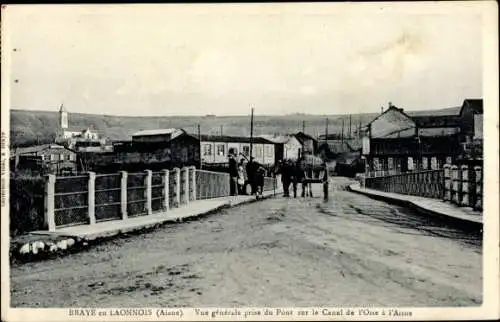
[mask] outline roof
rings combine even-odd
[[[355,149],[352,148],[348,143],[349,142],[343,141],[343,142],[339,140],[340,141],[328,141],[328,145],[330,152],[337,154],[341,153],[350,152],[354,152]],[[325,143],[324,141],[320,143],[320,147],[318,148],[322,149],[324,147]]]
[[[70,150],[65,147],[61,145],[53,144],[42,144],[44,145],[40,145],[25,147],[15,148],[11,151],[13,151],[12,155],[19,155],[35,153],[48,149],[65,149]]]
[[[465,106],[469,106],[473,111],[476,114],[483,114],[483,100],[481,99],[465,99],[460,111],[461,114],[462,110]]]
[[[201,134],[199,137],[202,141],[213,142],[217,142],[240,143],[250,143],[250,137],[236,136],[227,136],[213,135],[209,135]],[[261,137],[255,136],[257,137],[253,137],[252,143],[262,144],[273,144],[273,142]],[[189,134],[197,138],[198,139],[198,135],[193,134]]]
[[[462,106],[457,106],[453,107],[438,109],[427,110],[411,111],[406,111],[407,114],[412,117],[421,116],[432,116],[459,115]]]
[[[306,139],[316,141],[318,141],[313,137],[303,132],[299,132],[295,134],[295,137],[302,143],[304,142],[301,140]]]
[[[435,116],[431,115],[422,115],[420,116],[413,116],[412,118],[415,122],[417,126],[421,128],[432,127],[459,127],[460,123],[458,116],[450,115]]]
[[[281,135],[260,135],[259,137],[263,138],[267,140],[276,144],[285,144],[291,139],[289,136]]]
[[[146,136],[165,135],[180,134],[180,132],[184,132],[184,130],[175,128],[169,128],[167,129],[160,129],[146,130],[142,130],[135,133],[131,136]]]

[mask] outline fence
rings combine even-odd
[[[365,186],[368,188],[380,190],[385,192],[389,192],[433,198],[443,198],[444,190],[444,172],[441,168],[440,170],[431,170],[416,172],[410,172],[377,177],[369,177],[365,179]]]
[[[440,199],[451,202],[459,206],[470,207],[476,210],[482,210],[483,198],[483,170],[481,166],[473,166],[463,165],[461,166],[445,164],[442,169],[413,172],[408,172],[391,175],[365,178],[365,187],[382,191]]]
[[[125,171],[111,174],[97,174],[90,172],[84,175],[57,177],[53,175],[46,176],[45,182],[41,181],[43,202],[42,207],[44,228],[52,231],[59,227],[96,223],[111,220],[123,220],[130,217],[147,216],[154,212],[165,211],[188,204],[192,201],[229,196],[229,174],[194,169],[196,167],[185,167],[181,169],[154,171],[148,170],[141,172],[129,173]],[[275,178],[265,178],[264,190],[274,190],[276,183]]]

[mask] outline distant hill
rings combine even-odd
[[[182,128],[191,133],[197,133],[197,125],[200,124],[201,134],[219,134],[222,127],[223,135],[250,135],[250,116],[216,116],[212,115],[200,116],[137,117],[133,117],[74,113],[70,112],[69,117],[70,126],[87,127],[92,127],[99,132],[101,136],[114,140],[129,140],[132,134],[142,129],[175,128]],[[268,116],[254,115],[254,135],[280,133],[294,133],[302,130],[302,122],[305,121],[305,133],[315,136],[325,133],[326,118],[329,118],[329,134],[341,133],[342,119],[344,123],[344,131],[347,135],[349,124],[349,115],[321,115],[294,114],[290,115]],[[22,146],[54,142],[55,132],[59,128],[58,112],[45,111],[10,110],[11,122],[11,146]],[[359,124],[368,124],[378,113],[370,113],[368,114],[354,114],[351,118],[351,127],[353,134]],[[446,113],[448,109],[434,110]],[[430,110],[422,113],[429,114]]]

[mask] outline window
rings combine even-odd
[[[268,145],[266,147],[266,156],[268,157],[272,157],[273,155],[272,146]]]
[[[69,154],[69,160],[71,161],[75,161],[75,156],[77,156],[73,154]]]
[[[438,169],[439,168],[438,165],[437,159],[436,157],[432,157],[431,160],[431,169],[434,170]]]
[[[54,154],[50,154],[50,161],[55,161],[56,159],[56,155]]]
[[[422,168],[423,170],[427,170],[428,168],[428,159],[427,157],[423,157],[422,160]]]
[[[408,157],[408,170],[413,171],[414,169],[414,162],[413,157]]]
[[[250,152],[250,147],[248,146],[243,146],[243,153],[245,156],[249,156]]]
[[[217,155],[222,156],[226,155],[225,154],[225,145],[223,144],[218,144],[217,147]]]
[[[212,145],[210,144],[204,144],[203,149],[203,154],[204,156],[208,156],[212,155]]]
[[[263,147],[261,146],[257,146],[256,149],[256,157],[262,157]]]

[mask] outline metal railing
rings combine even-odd
[[[43,224],[51,232],[58,227],[87,224],[91,225],[99,222],[111,220],[124,220],[130,217],[150,215],[155,212],[165,212],[196,200],[230,196],[229,181],[229,174],[195,169],[195,167],[187,167],[180,169],[156,171],[147,170],[143,172],[128,173],[124,171],[110,174],[96,174],[90,171],[86,175],[57,177],[53,175],[47,175],[41,183],[43,187]],[[264,178],[264,190],[269,191],[276,188],[275,178]]]
[[[196,200],[215,198],[229,196],[230,192],[229,180],[230,178],[228,173],[224,173],[208,171],[204,170],[196,170]]]
[[[365,187],[382,191],[432,198],[442,199],[444,195],[444,172],[443,168],[438,170],[431,170],[416,172],[409,172],[384,176],[374,177],[367,177],[365,180]]]

